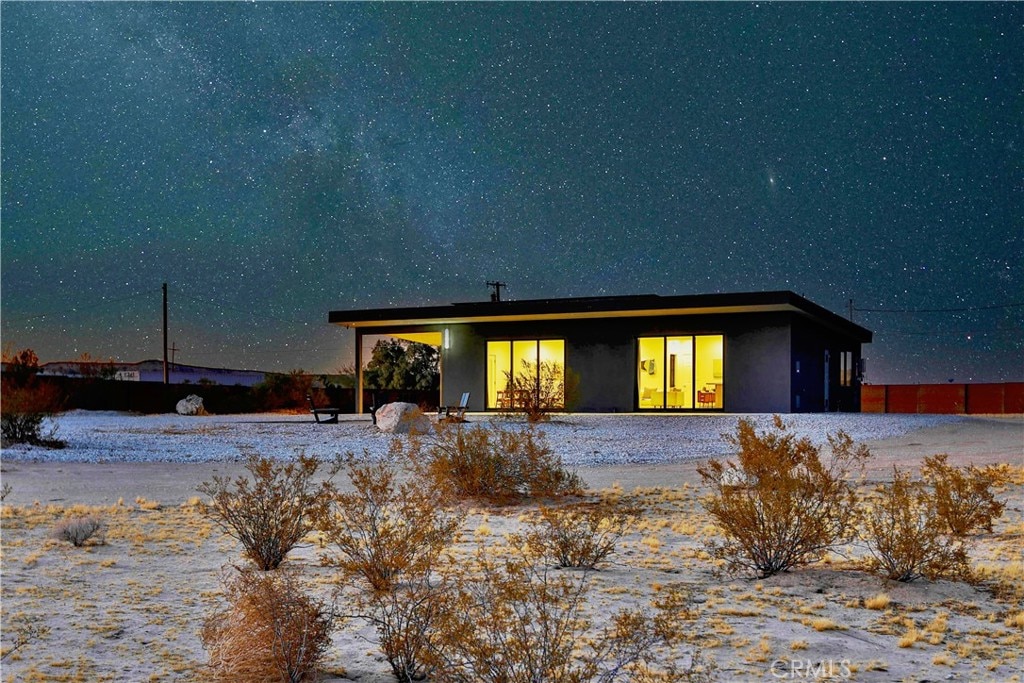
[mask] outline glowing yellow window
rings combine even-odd
[[[695,355],[696,359],[694,376],[697,389],[698,408],[723,408],[723,337],[719,335],[710,336],[699,336],[695,338]]]
[[[487,408],[494,408],[508,407],[500,405],[505,401],[506,386],[508,382],[507,374],[512,368],[512,345],[510,341],[487,342]]]
[[[487,343],[487,407],[491,409],[519,409],[538,401],[545,409],[560,409],[564,407],[565,348],[564,340],[518,340],[514,341],[491,341]]]
[[[640,408],[665,408],[664,386],[665,376],[664,370],[665,340],[662,336],[653,338],[640,338],[639,345],[638,383]]]
[[[723,338],[720,334],[691,336],[644,337],[638,339],[637,383],[638,407],[642,409],[710,409],[723,407]]]

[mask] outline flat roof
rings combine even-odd
[[[483,322],[673,316],[739,313],[788,312],[807,316],[820,323],[849,335],[864,343],[871,342],[872,332],[790,291],[759,292],[663,296],[654,294],[638,295],[455,303],[438,306],[386,308],[328,312],[328,322],[350,328],[368,330],[380,328],[380,334],[387,334],[384,328]]]

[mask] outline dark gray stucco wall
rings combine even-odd
[[[450,347],[442,350],[442,380],[441,405],[457,406],[464,391],[471,392],[468,411],[484,411],[486,398],[485,371],[486,341],[469,325],[448,325]]]
[[[828,380],[829,384],[828,411],[860,412],[860,383],[855,377],[850,386],[842,387],[840,376],[840,354],[845,351],[851,352],[853,367],[856,368],[861,356],[861,344],[805,319],[794,320],[793,331],[793,356],[794,362],[793,389],[794,397],[800,396],[799,405],[794,404],[794,412],[817,412],[825,410],[825,351],[829,350]],[[796,372],[796,362],[800,363],[800,373]]]
[[[789,321],[773,315],[750,326],[738,327],[727,334],[725,342],[724,397],[724,408],[726,412],[787,413],[791,411],[790,396],[790,349],[791,335]]]
[[[590,412],[627,412],[633,410],[634,390],[632,383],[634,374],[633,338],[619,326],[602,321],[537,321],[524,323],[449,324],[450,349],[442,350],[442,405],[456,405],[463,391],[471,391],[470,411],[484,410],[486,397],[486,342],[492,339],[537,339],[554,338],[565,339],[566,366],[580,377],[579,400],[574,410]]]
[[[607,323],[594,323],[588,320],[589,324],[581,326],[566,336],[566,364],[579,378],[579,400],[576,410],[592,412],[630,412],[634,409],[635,345],[633,338],[621,328]]]
[[[791,412],[791,317],[787,314],[760,314],[755,315],[632,319],[543,321],[449,325],[451,347],[443,352],[443,404],[454,405],[464,391],[471,391],[470,410],[483,410],[486,396],[486,342],[490,339],[529,339],[560,338],[566,341],[566,365],[580,377],[578,410],[588,412],[631,412],[636,407],[636,337],[663,334],[724,334],[724,410],[728,412]]]

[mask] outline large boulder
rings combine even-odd
[[[190,394],[176,404],[176,412],[181,415],[186,415],[190,416],[206,414],[203,404],[203,398],[194,394]]]
[[[386,433],[407,434],[412,432],[420,434],[428,432],[431,427],[431,421],[415,404],[402,402],[383,404],[376,412],[376,424],[379,430]]]

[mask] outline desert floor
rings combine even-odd
[[[1012,479],[998,491],[1007,508],[992,532],[974,536],[971,548],[972,566],[981,578],[973,583],[921,580],[903,585],[860,571],[857,559],[864,551],[851,546],[847,557],[832,556],[817,565],[764,579],[718,575],[702,544],[717,532],[698,502],[703,490],[695,470],[701,459],[654,465],[624,465],[577,468],[592,495],[613,489],[645,506],[644,520],[622,541],[610,564],[592,575],[589,610],[598,625],[619,606],[648,605],[660,585],[681,584],[689,590],[696,611],[687,645],[716,662],[719,681],[764,681],[809,678],[806,667],[832,663],[833,678],[863,681],[1019,681],[1024,667],[1024,418],[968,418],[873,442],[865,487],[890,479],[893,465],[915,470],[924,456],[948,452],[952,464],[1008,464]],[[198,636],[204,619],[221,602],[221,572],[243,562],[238,545],[219,531],[197,508],[197,485],[215,476],[242,473],[239,462],[59,463],[3,459],[1,480],[12,489],[2,505],[2,680],[8,681],[204,681],[206,655]],[[323,681],[393,681],[376,647],[373,630],[358,621],[339,626],[324,665]],[[471,508],[458,552],[470,553],[479,544],[500,544],[504,534],[518,529],[528,504],[509,508]],[[57,519],[86,510],[104,515],[109,525],[104,544],[76,548],[48,537]],[[318,563],[324,551],[312,540],[288,561],[303,568],[312,591],[328,596],[335,577]],[[47,631],[10,653],[16,638],[33,624]],[[883,592],[891,598],[885,607],[872,609],[866,604]]]

